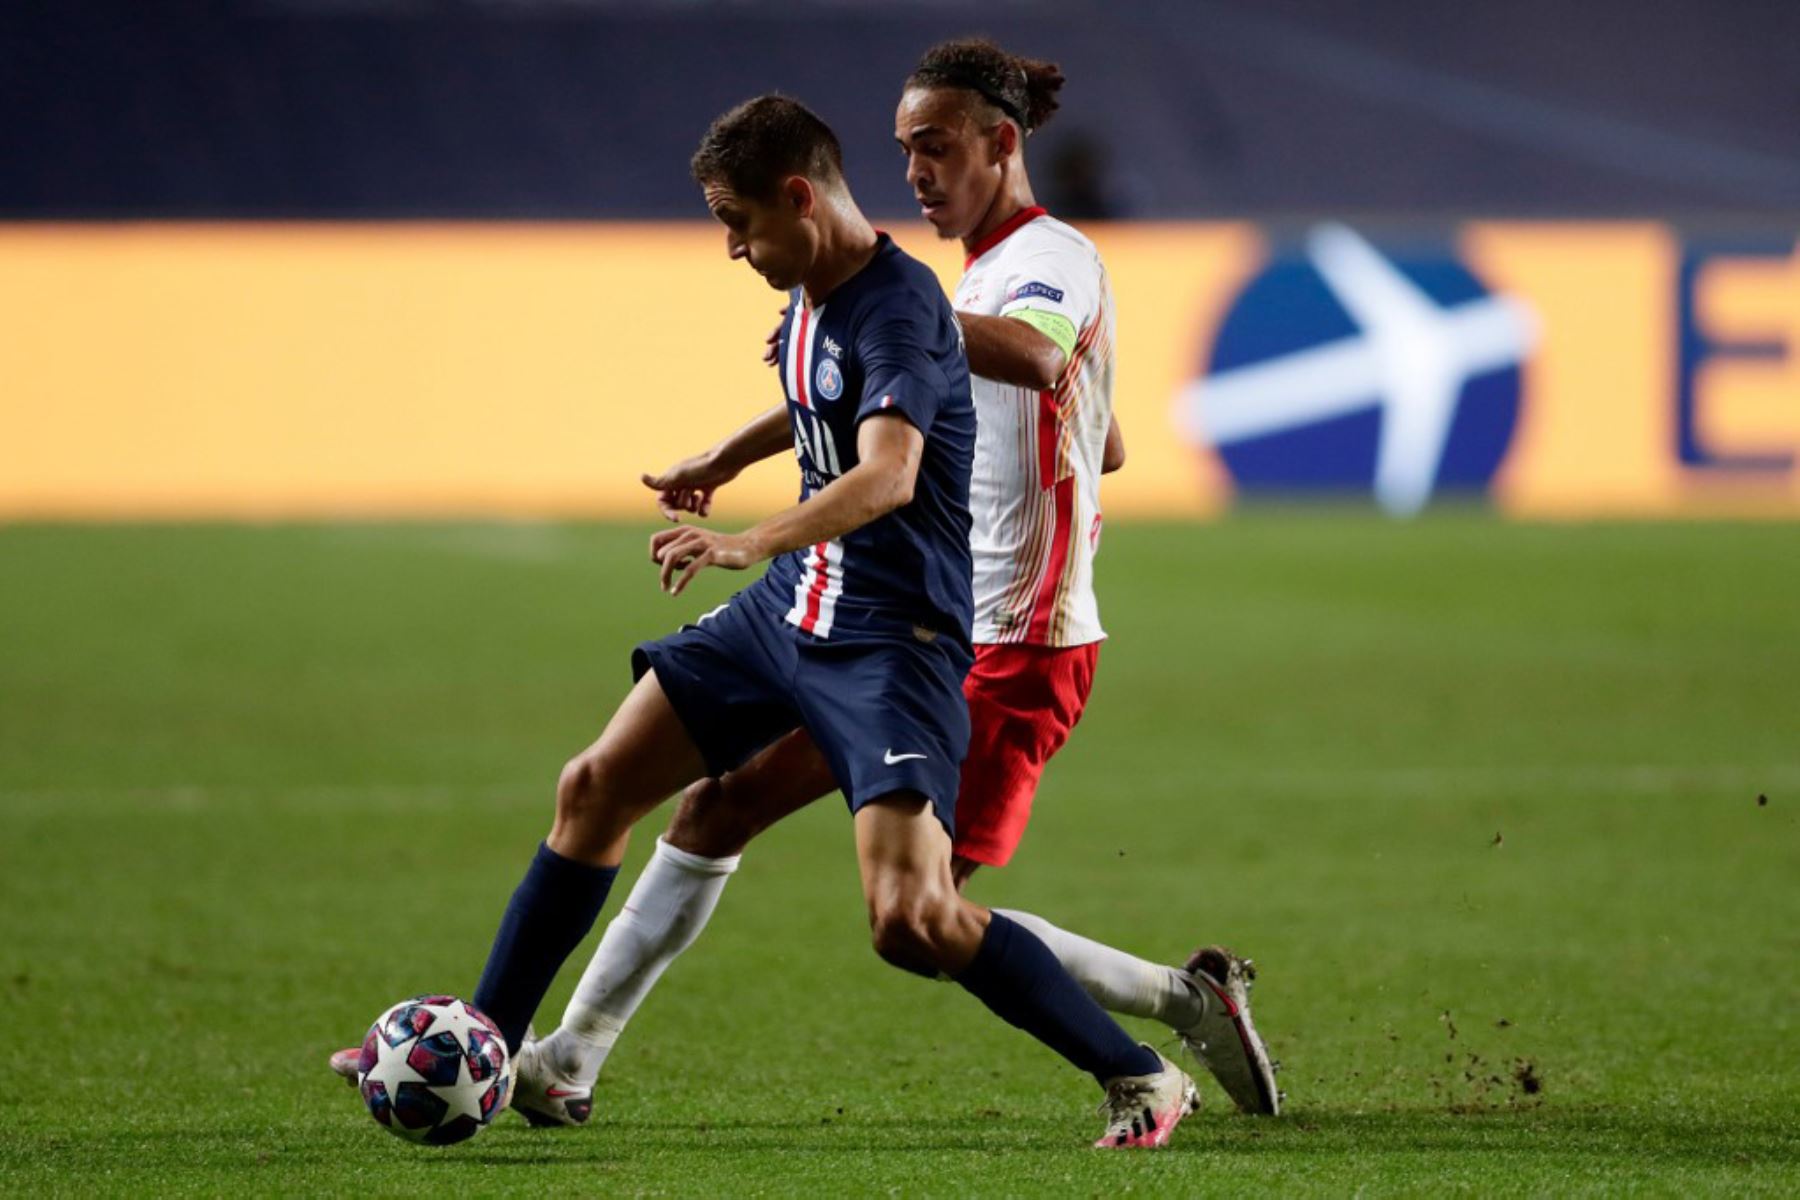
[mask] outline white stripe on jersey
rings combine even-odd
[[[791,302],[788,320],[789,329],[788,360],[785,366],[783,383],[787,396],[796,403],[800,402],[797,387],[797,370],[803,351],[799,338],[799,327],[804,306],[798,302]]]
[[[785,615],[786,622],[803,628],[807,609],[809,591],[819,564],[820,557],[818,544],[809,548],[802,562],[802,569],[794,590],[794,604]]]
[[[828,424],[815,417],[813,421],[815,447],[822,460],[816,464],[826,474],[835,479],[842,473],[837,455],[834,437]]]
[[[814,545],[807,551],[794,592],[794,602],[784,620],[822,639],[828,637],[833,627],[836,604],[843,591],[843,546],[834,540]],[[810,411],[814,406],[810,388],[816,364],[819,308],[807,312],[796,305],[795,320],[800,322],[790,340],[789,361],[786,384],[794,401]],[[824,423],[810,412],[800,420],[808,421],[811,435],[807,455],[820,472],[835,477],[842,473],[834,441]],[[796,433],[797,447],[809,440]]]
[[[785,615],[786,621],[822,639],[829,637],[834,624],[835,608],[844,586],[843,549],[841,542],[834,540],[810,547],[803,561],[800,578],[794,589],[794,604]],[[810,615],[815,604],[817,609],[816,615]]]
[[[806,378],[811,337],[801,338],[803,328],[810,335],[811,329],[806,328],[807,309],[797,300],[792,306],[786,385],[789,397],[804,408],[810,408],[800,389],[801,382]],[[803,627],[807,612],[809,592],[815,575],[821,564],[820,546],[815,545],[809,549],[802,563],[802,569],[794,590],[795,600],[785,619],[791,624]],[[806,438],[796,432],[797,455],[808,459],[811,454],[803,452]],[[796,422],[796,429],[809,418],[801,415]]]
[[[821,638],[829,637],[833,625],[836,603],[843,590],[843,547],[839,541],[834,540],[825,544],[825,560],[826,586],[820,597],[817,621],[811,632]]]

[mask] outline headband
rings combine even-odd
[[[1031,126],[1019,106],[992,87],[974,71],[960,68],[934,72],[944,84],[974,90],[1020,125],[1021,129],[1029,134]]]

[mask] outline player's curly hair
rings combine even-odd
[[[929,49],[906,80],[906,87],[952,87],[972,90],[1019,125],[1027,135],[1041,127],[1060,106],[1056,96],[1066,81],[1058,64],[1009,54],[987,38],[967,38],[943,42]]]
[[[699,184],[723,183],[740,196],[766,201],[774,197],[783,179],[797,174],[825,184],[842,181],[842,152],[838,139],[827,124],[798,100],[779,94],[766,94],[739,104],[713,121],[689,163],[693,177]]]

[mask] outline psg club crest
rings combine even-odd
[[[827,356],[819,362],[815,375],[815,389],[818,395],[827,400],[836,400],[843,392],[843,374],[837,362]]]

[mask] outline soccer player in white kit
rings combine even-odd
[[[908,79],[896,116],[896,134],[921,211],[943,237],[961,239],[968,256],[955,299],[972,371],[978,426],[971,494],[976,663],[965,684],[973,732],[955,812],[954,871],[959,888],[980,865],[1004,866],[1021,838],[1044,764],[1067,740],[1087,701],[1102,639],[1092,568],[1101,530],[1100,477],[1123,462],[1123,445],[1111,411],[1114,311],[1104,267],[1091,241],[1035,204],[1024,160],[1025,139],[1054,113],[1063,77],[1054,65],[1016,57],[981,39],[934,46]],[[692,785],[620,915],[611,922],[556,1031],[522,1050],[516,1106],[538,1123],[580,1124],[589,1116],[593,1083],[621,1030],[670,962],[699,936],[745,846],[759,831],[838,786],[817,750],[802,731],[775,744],[734,772]],[[1273,1115],[1280,1107],[1271,1063],[1249,1017],[1249,964],[1217,946],[1204,947],[1179,968],[1148,962],[1019,912],[1006,913],[1039,937],[1102,1007],[1170,1025],[1243,1111]],[[709,513],[712,494],[744,466],[736,436],[645,481],[670,519]]]

